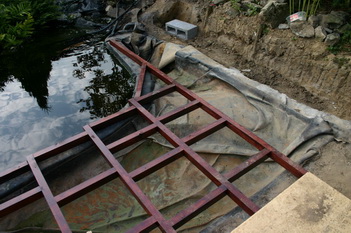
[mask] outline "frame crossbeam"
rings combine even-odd
[[[27,157],[27,161],[0,174],[0,185],[25,173],[30,173],[34,178],[38,186],[15,197],[5,202],[0,204],[0,216],[4,216],[43,197],[50,209],[59,227],[62,232],[72,232],[60,208],[63,206],[115,179],[119,178],[144,209],[150,217],[127,231],[131,233],[140,232],[149,232],[156,228],[160,229],[164,232],[175,232],[179,228],[205,210],[213,205],[226,196],[230,197],[234,202],[246,212],[251,215],[258,211],[259,207],[247,197],[236,187],[232,183],[269,158],[279,164],[298,178],[307,172],[304,168],[294,163],[286,156],[274,148],[256,135],[192,92],[178,83],[154,66],[130,51],[119,42],[111,40],[109,44],[141,66],[141,71],[139,75],[134,98],[129,100],[130,106],[116,113],[85,126],[83,132],[64,141]],[[168,220],[160,212],[136,183],[137,182],[182,157],[185,157],[216,185],[215,189],[187,208],[181,211]],[[111,167],[99,174],[55,196],[54,197],[37,162],[46,160],[74,147],[91,141],[99,150],[104,158]],[[189,146],[218,131],[223,128],[227,128],[234,132],[260,151],[253,155],[241,164],[225,174],[221,174]],[[159,133],[175,148],[129,173],[128,173],[114,156],[113,153],[117,152],[145,139],[155,133]],[[215,119],[213,122],[192,133],[181,138],[174,134],[165,124],[169,122],[200,108]],[[96,132],[118,122],[127,120],[138,115],[142,117],[149,123],[149,125],[107,145],[99,138]],[[187,99],[188,103],[173,110],[161,116],[154,116],[143,106],[176,91]],[[148,71],[167,85],[149,94],[143,95],[142,91],[145,75]]]

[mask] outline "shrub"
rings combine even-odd
[[[24,40],[32,35],[35,29],[37,29],[48,22],[54,19],[59,15],[59,11],[53,0],[2,0],[2,4],[0,4],[0,50],[17,46],[24,42]]]
[[[307,16],[316,14],[317,10],[320,6],[321,2],[321,0],[289,0],[290,15],[298,11],[305,11]]]
[[[351,31],[347,31],[349,32],[346,32],[342,35],[340,40],[336,45],[328,47],[329,51],[335,54],[342,51],[345,52],[351,52]]]

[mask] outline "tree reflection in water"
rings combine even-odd
[[[0,60],[0,91],[4,91],[4,87],[9,83],[15,80],[17,80],[21,83],[21,87],[31,96],[35,98],[40,108],[46,111],[50,111],[50,107],[48,103],[48,98],[49,94],[48,89],[48,81],[50,77],[50,72],[52,68],[51,62],[51,58],[56,56],[56,52],[51,50],[40,52],[37,50],[38,46],[24,46],[24,47],[15,52],[11,54],[3,54]]]
[[[131,77],[128,72],[119,66],[117,61],[115,61],[115,66],[110,70],[105,70],[101,69],[104,63],[108,62],[105,58],[106,53],[103,46],[95,46],[91,52],[77,56],[77,63],[72,64],[78,68],[73,71],[73,76],[80,79],[86,78],[88,74],[93,74],[94,77],[90,80],[89,85],[83,89],[89,94],[89,97],[85,99],[81,99],[76,103],[84,103],[85,106],[80,109],[80,112],[89,111],[91,119],[104,117],[120,110],[126,104],[128,99],[132,97],[135,82]]]
[[[21,83],[21,87],[31,96],[35,98],[39,107],[43,110],[48,112],[51,108],[48,102],[49,94],[48,83],[52,69],[52,61],[59,60],[61,51],[69,45],[73,43],[76,39],[80,39],[80,34],[77,30],[69,29],[57,28],[49,30],[43,30],[37,33],[34,38],[16,50],[1,54],[0,59],[0,92],[4,91],[7,84],[17,80]]]

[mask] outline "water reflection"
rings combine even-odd
[[[48,42],[42,41],[42,46],[32,46],[38,50],[34,51],[30,48],[21,54],[11,57],[1,58],[0,67],[0,170],[11,167],[25,160],[25,156],[57,143],[75,134],[82,132],[82,127],[92,121],[92,119],[108,115],[119,110],[132,95],[133,83],[130,76],[126,74],[107,52],[102,44],[93,45],[86,44],[76,45],[62,52],[62,44],[52,43],[49,47]]]
[[[52,68],[51,64],[51,60],[54,54],[47,52],[39,52],[36,50],[36,46],[32,47],[27,46],[21,49],[14,54],[4,54],[0,60],[0,67],[1,65],[0,74],[0,91],[4,91],[6,84],[15,80],[20,82],[22,87],[28,94],[36,99],[38,104],[42,109],[47,110],[49,109],[48,100],[49,93],[48,90],[48,80],[50,77],[49,75]]]
[[[110,70],[103,70],[99,68],[101,63],[106,63],[105,55],[102,51],[103,47],[97,45],[91,52],[77,56],[77,62],[72,65],[78,68],[73,71],[73,76],[79,79],[84,79],[87,75],[92,73],[94,77],[84,89],[89,94],[89,98],[81,99],[76,103],[84,103],[84,107],[80,108],[80,112],[88,111],[91,115],[91,119],[103,117],[107,116],[121,109],[126,103],[133,93],[134,80],[132,80],[127,72],[119,66],[115,66]]]

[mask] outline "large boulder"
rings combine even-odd
[[[325,40],[325,43],[330,46],[334,46],[336,44],[340,41],[340,34],[336,33],[330,33],[332,34],[328,34]]]
[[[279,26],[281,23],[285,22],[286,17],[289,13],[289,8],[287,3],[281,3],[280,1],[276,0],[270,0],[261,10],[259,14],[265,24],[269,25],[271,28],[275,28]]]
[[[293,33],[299,37],[306,38],[311,38],[315,36],[315,30],[312,25],[305,21],[295,21],[290,24],[290,28]]]
[[[324,41],[325,37],[326,39],[327,33],[323,27],[321,26],[317,26],[319,27],[315,28],[315,36],[318,40],[323,41]]]
[[[337,29],[344,25],[347,21],[349,17],[349,14],[345,12],[341,11],[333,11],[329,14],[319,14],[318,16],[320,23],[320,25],[324,27],[325,28],[333,29]]]
[[[315,28],[319,26],[319,18],[317,16],[311,15],[313,16],[309,16],[308,21],[311,25]]]

